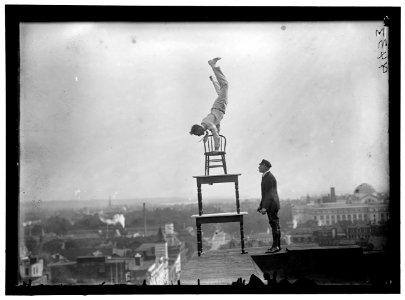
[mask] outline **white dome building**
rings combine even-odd
[[[328,226],[333,225],[341,221],[348,221],[354,223],[360,221],[371,224],[378,224],[381,222],[386,222],[389,217],[389,211],[388,202],[378,196],[375,189],[370,185],[366,183],[362,183],[354,190],[354,194],[346,198],[345,202],[338,201],[334,202],[322,202],[293,207],[293,218],[296,223],[303,223],[309,220],[313,220],[317,222],[319,226]]]
[[[362,183],[355,189],[353,193],[355,197],[359,198],[363,198],[363,197],[368,195],[372,195],[376,196],[376,190],[370,185],[366,183]]]

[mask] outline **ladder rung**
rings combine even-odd
[[[210,162],[222,162],[222,159],[210,159]]]
[[[224,167],[221,165],[212,165],[214,166],[209,166],[209,168],[211,168]]]

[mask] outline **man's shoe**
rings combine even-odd
[[[279,251],[280,251],[278,247],[273,247],[269,249],[264,253],[275,253]]]

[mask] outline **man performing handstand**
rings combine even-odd
[[[201,125],[196,124],[191,127],[190,134],[200,136],[204,135],[207,130],[211,131],[214,138],[214,145],[215,151],[218,151],[220,144],[220,139],[219,135],[220,127],[220,123],[225,113],[228,100],[228,83],[225,77],[220,68],[221,67],[216,66],[216,62],[222,58],[218,57],[208,61],[208,63],[212,68],[216,78],[218,82],[216,82],[211,75],[210,78],[218,95],[211,109],[211,112],[202,120]],[[204,139],[204,143],[208,137],[208,131]]]

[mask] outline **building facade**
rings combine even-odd
[[[42,258],[32,256],[28,256],[20,259],[20,277],[22,281],[26,283],[30,282],[32,284],[30,285],[46,284],[48,280],[46,275],[44,272],[44,262]]]
[[[388,200],[376,193],[372,187],[366,184],[363,184],[356,188],[354,194],[338,198],[334,195],[334,188],[331,188],[331,193],[329,197],[325,197],[329,201],[313,201],[305,205],[292,207],[293,223],[297,225],[313,220],[320,226],[327,226],[335,224],[341,221],[348,221],[352,223],[361,222],[376,225],[386,222],[389,218],[389,211]]]
[[[75,262],[69,261],[57,262],[49,265],[51,277],[51,283],[56,284],[64,283],[69,284],[123,284],[127,282],[126,270],[126,264],[124,260],[113,258],[108,258],[104,256],[87,256],[85,257],[78,257]]]

